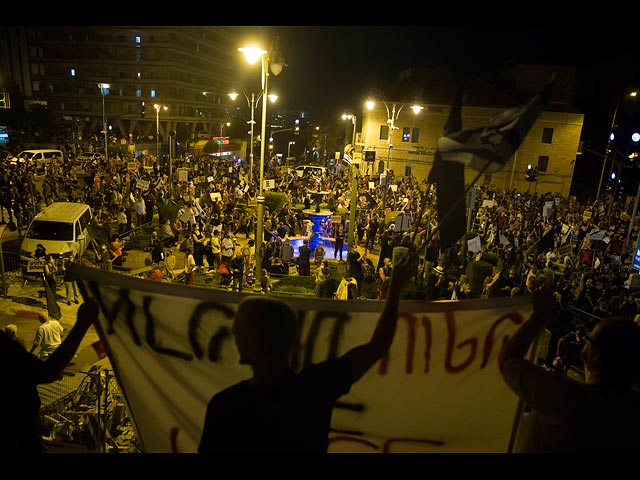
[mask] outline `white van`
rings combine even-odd
[[[32,220],[22,242],[20,250],[21,261],[24,266],[33,260],[32,254],[41,243],[58,264],[64,257],[75,257],[78,261],[89,246],[91,240],[88,226],[92,218],[92,211],[90,206],[82,203],[68,202],[54,202]]]
[[[36,171],[44,171],[46,166],[56,161],[60,163],[64,162],[64,155],[62,151],[57,149],[32,149],[28,150],[24,150],[16,156],[21,159],[25,159],[28,165],[36,167]]]

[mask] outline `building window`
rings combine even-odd
[[[418,128],[412,128],[411,138],[411,142],[414,143],[418,143],[419,141],[420,133],[420,129]]]
[[[140,44],[141,42],[141,38],[140,36],[136,36],[135,38],[135,42],[136,44]]]
[[[156,96],[156,90],[154,89],[152,89],[150,93],[151,98],[155,98]]]
[[[76,70],[75,68],[71,68],[70,73],[71,76],[74,77],[76,76]]]
[[[492,180],[492,174],[485,174],[484,177],[484,184],[490,184]]]
[[[139,72],[137,72],[137,78],[140,79],[141,79],[141,73]]]
[[[411,128],[409,127],[403,127],[402,138],[402,142],[410,142],[411,140]]]
[[[387,140],[389,137],[389,126],[387,125],[381,125],[380,128],[379,139],[382,140]]]
[[[538,164],[537,168],[539,172],[547,172],[549,157],[547,156],[539,156],[538,159]]]
[[[136,89],[136,97],[140,97],[142,96],[142,92],[141,89]]]
[[[405,165],[405,171],[404,176],[407,177],[411,177],[411,166],[409,165]]]
[[[553,128],[544,128],[543,130],[542,139],[542,143],[547,144],[551,144],[552,142],[553,132]]]

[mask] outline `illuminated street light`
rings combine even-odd
[[[267,102],[263,102],[262,111],[261,132],[260,153],[259,188],[257,199],[257,215],[255,243],[256,243],[256,252],[255,285],[254,290],[261,290],[262,276],[262,260],[259,253],[259,249],[262,244],[264,235],[263,228],[264,202],[263,190],[264,186],[265,141],[266,137],[267,106]],[[275,77],[279,75],[285,65],[284,60],[278,50],[278,38],[272,44],[269,52],[259,48],[254,47],[240,48],[238,50],[244,53],[247,60],[250,64],[255,64],[260,58],[261,62],[261,74],[262,96],[268,98],[268,81],[271,71]]]
[[[158,162],[160,157],[159,151],[160,152],[159,128],[159,115],[161,108],[165,111],[169,110],[168,109],[168,106],[163,106],[159,104],[154,104],[154,108],[156,111],[156,136],[157,150],[157,154]]]
[[[349,156],[351,160],[350,164],[351,166],[352,181],[349,216],[348,241],[349,251],[355,244],[354,237],[356,218],[357,199],[358,181],[358,170],[355,164],[354,158],[356,145],[355,144],[357,119],[355,113],[351,112],[342,114],[342,120],[351,120],[352,126],[352,138],[351,147],[344,153]]]
[[[99,83],[98,86],[101,90],[102,100],[103,126],[104,142],[105,156],[105,160],[108,161],[108,133],[106,117],[105,101],[105,97],[108,92],[110,88],[110,84],[106,83]]]
[[[392,140],[392,135],[393,131],[399,128],[395,124],[403,107],[408,103],[398,102],[388,102],[384,99],[382,100],[387,112],[387,122],[389,126],[387,142],[388,142],[388,151],[385,175],[385,187],[383,191],[383,216],[386,209],[387,201],[387,192],[389,187],[388,182],[389,180],[390,154],[393,147]],[[416,115],[422,111],[424,107],[414,103],[410,107]],[[368,110],[372,110],[375,106],[375,100],[369,99],[366,103]]]
[[[251,101],[243,89],[243,93],[251,112],[251,120],[247,122],[251,125],[250,134],[250,151],[249,155],[250,159],[249,180],[249,184],[253,184],[254,147],[254,128],[255,122],[254,118],[255,108],[262,97],[262,92],[259,93],[257,97],[253,91],[251,94]],[[239,94],[235,91],[228,94],[232,101],[235,101]],[[268,97],[271,102],[275,102],[278,98],[278,95],[274,94],[269,94]]]
[[[612,142],[615,136],[614,131],[615,125],[618,109],[623,100],[627,99],[629,97],[635,97],[638,92],[634,91],[620,98],[616,104],[609,132],[609,138],[608,143]],[[610,149],[608,144],[605,150],[605,154],[599,182],[596,197],[597,201],[600,197],[600,193],[606,165],[607,164],[608,156]]]

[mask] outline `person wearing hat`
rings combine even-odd
[[[426,283],[425,292],[427,300],[439,300],[443,299],[444,291],[446,290],[447,282],[447,277],[444,268],[439,264],[431,270],[427,276]]]

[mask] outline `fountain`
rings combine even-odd
[[[309,246],[312,251],[317,247],[319,241],[323,240],[321,234],[321,224],[323,220],[332,215],[334,215],[332,211],[325,209],[313,208],[311,209],[303,210],[303,214],[304,212],[312,222],[312,232],[310,236],[309,242]]]

